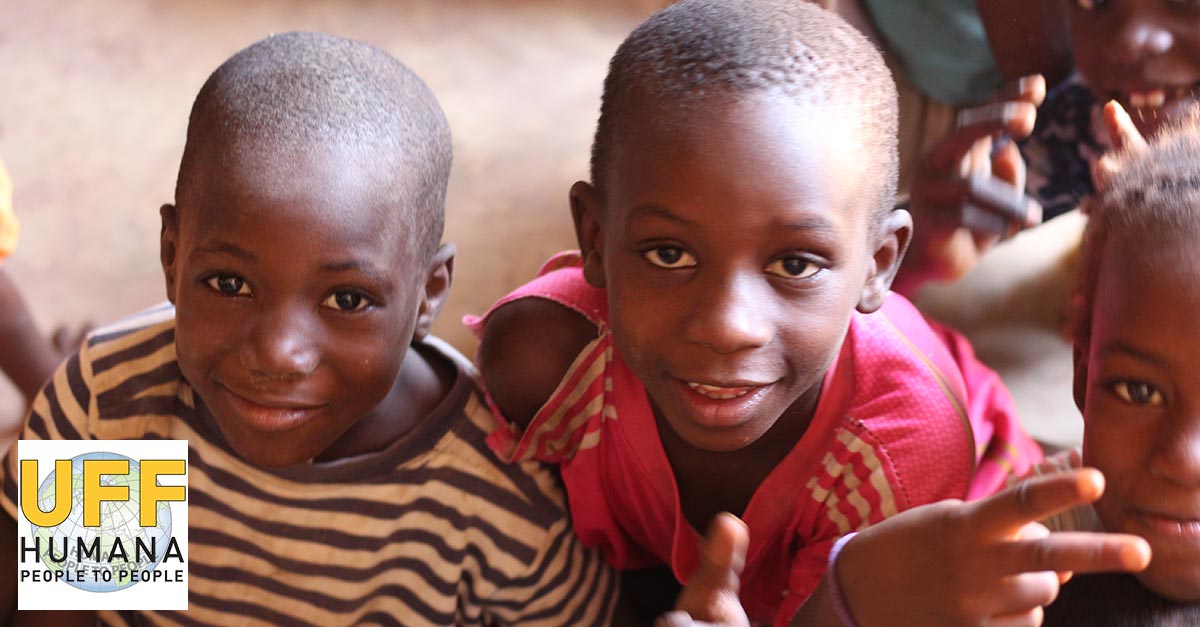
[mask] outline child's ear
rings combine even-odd
[[[167,298],[173,305],[176,301],[176,277],[175,268],[179,227],[178,221],[179,217],[177,208],[171,204],[163,204],[160,209],[161,224],[160,241],[160,260],[164,274]]]
[[[1074,373],[1073,376],[1073,394],[1076,406],[1082,414],[1085,408],[1088,374],[1088,360],[1090,351],[1088,346],[1082,346],[1077,343],[1073,347]]]
[[[911,239],[912,231],[912,217],[905,209],[894,209],[884,216],[878,230],[876,248],[869,262],[867,280],[863,288],[857,308],[862,313],[873,313],[881,307],[894,279]]]
[[[429,263],[422,297],[413,336],[414,342],[423,339],[430,333],[433,322],[448,298],[452,282],[454,256],[457,251],[453,243],[443,243],[433,255]]]
[[[603,235],[600,217],[603,209],[599,194],[595,187],[585,181],[577,181],[570,190],[570,204],[576,235],[584,265],[583,269],[585,278],[592,287],[602,288],[606,286],[603,265]]]

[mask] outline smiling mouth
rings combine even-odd
[[[1147,115],[1157,119],[1164,108],[1180,102],[1195,101],[1200,94],[1200,85],[1192,84],[1188,85],[1151,88],[1125,92],[1121,91],[1113,92],[1112,97],[1126,104],[1132,113],[1138,116],[1144,121]]]
[[[731,386],[733,387],[717,386],[688,381],[686,383],[689,388],[701,395],[714,400],[728,400],[741,397],[765,386],[765,385]]]
[[[1136,514],[1141,519],[1145,526],[1162,536],[1192,542],[1200,542],[1200,519],[1190,518],[1182,518],[1149,512],[1144,510],[1138,510]]]
[[[252,400],[222,385],[221,387],[229,394],[243,420],[256,430],[268,432],[285,431],[312,417],[321,411],[326,406],[305,403],[270,399]]]

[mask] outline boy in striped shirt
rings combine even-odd
[[[534,462],[510,468],[493,459],[483,440],[495,424],[475,399],[475,373],[452,348],[429,335],[430,325],[449,292],[454,247],[441,243],[444,197],[451,161],[450,132],[436,98],[416,75],[385,52],[367,45],[312,32],[273,36],[238,53],[211,75],[194,104],[173,205],[162,207],[161,259],[169,303],[92,334],[81,351],[60,369],[35,402],[22,438],[103,439],[156,438],[187,439],[190,447],[189,612],[100,612],[105,625],[606,625],[613,607],[615,579],[597,555],[583,548],[573,533],[554,475]],[[4,521],[16,515],[16,455],[8,456],[3,481]],[[92,615],[40,616],[60,624],[93,622]],[[15,561],[12,527],[0,531],[6,559]],[[4,615],[13,607],[13,581],[8,579],[0,603]]]

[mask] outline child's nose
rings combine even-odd
[[[303,313],[285,308],[281,308],[262,316],[252,332],[250,339],[242,353],[243,364],[254,373],[274,378],[293,378],[311,373],[319,361],[316,347],[315,330]]]
[[[1171,48],[1174,42],[1174,35],[1156,16],[1134,11],[1126,17],[1118,30],[1110,48],[1117,61],[1124,63],[1137,63],[1154,56],[1163,54]]]
[[[689,340],[723,354],[764,346],[772,339],[772,328],[765,310],[767,303],[766,295],[761,294],[753,279],[745,277],[734,277],[711,289],[701,292],[691,306],[691,313],[684,324],[684,335]]]
[[[1157,444],[1152,453],[1149,465],[1152,473],[1173,483],[1186,487],[1196,488],[1200,486],[1200,415],[1193,413],[1188,419],[1176,418],[1159,434]]]

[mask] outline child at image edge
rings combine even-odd
[[[505,459],[560,463],[576,529],[586,544],[601,547],[617,569],[638,569],[664,563],[685,583],[699,564],[700,531],[723,510],[740,516],[750,532],[739,596],[751,623],[786,625],[821,581],[837,538],[927,502],[987,495],[1040,459],[1040,451],[1022,430],[999,378],[975,360],[964,339],[927,321],[889,286],[912,233],[907,211],[892,211],[896,178],[896,93],[878,51],[836,16],[803,2],[684,0],[656,14],[628,37],[612,59],[593,151],[591,183],[576,183],[570,196],[581,252],[561,254],[543,266],[538,278],[503,298],[481,318],[467,320],[483,338],[478,358],[493,408],[505,424],[488,441]]]
[[[1104,156],[1098,169],[1100,191],[1085,204],[1089,215],[1075,295],[1075,398],[1085,420],[1082,459],[1076,454],[1070,462],[1090,464],[1103,472],[1109,488],[1097,502],[1046,522],[1052,528],[1066,530],[1106,530],[1143,536],[1154,553],[1148,568],[1136,575],[1110,574],[1077,577],[1065,586],[1058,600],[1046,609],[1046,625],[1192,625],[1200,622],[1200,416],[1200,378],[1194,362],[1200,343],[1196,322],[1200,312],[1200,266],[1194,254],[1200,237],[1200,108],[1178,111],[1174,120],[1157,127],[1148,147],[1131,117],[1114,101],[1104,111],[1117,152]]]
[[[607,625],[614,602],[616,579],[595,552],[583,549],[572,531],[553,472],[534,463],[506,467],[493,458],[483,439],[495,427],[487,409],[476,402],[474,369],[450,347],[427,333],[449,290],[454,247],[440,243],[452,147],[447,123],[433,95],[419,78],[391,56],[371,46],[316,33],[292,33],[268,38],[234,55],[209,78],[194,103],[174,204],[162,207],[161,257],[170,303],[94,333],[36,398],[23,439],[185,439],[189,441],[189,611],[103,611],[98,618],[104,625],[214,625]],[[4,593],[0,597],[0,621],[14,606],[17,454],[9,453],[3,478]],[[61,625],[94,618],[32,612],[17,618]]]

